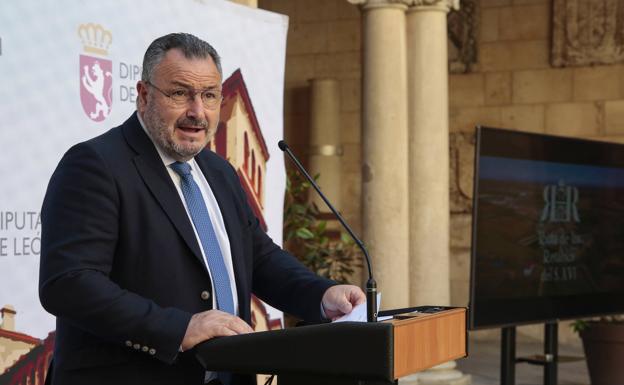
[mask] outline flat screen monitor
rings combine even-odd
[[[483,127],[478,127],[476,144],[470,296],[470,327],[474,329],[517,325],[624,312],[624,145]]]

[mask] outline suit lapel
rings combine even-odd
[[[244,269],[244,261],[242,247],[240,222],[238,218],[232,191],[229,190],[227,180],[221,171],[211,166],[210,161],[204,156],[200,154],[195,159],[207,180],[219,206],[225,225],[229,241],[235,278],[237,286],[237,295],[239,303],[239,309],[243,309],[242,305],[246,303],[244,294],[248,292],[248,288],[244,287],[245,280]]]
[[[190,221],[179,195],[154,145],[142,128],[135,113],[124,123],[122,130],[129,145],[138,153],[133,160],[139,174],[190,249],[195,257],[200,261],[202,266],[206,267]]]

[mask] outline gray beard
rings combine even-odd
[[[192,145],[182,145],[173,141],[173,132],[168,130],[167,124],[163,120],[158,113],[154,104],[148,104],[145,112],[143,118],[147,129],[150,133],[154,141],[160,148],[163,152],[177,161],[182,162],[186,162],[202,151],[207,144],[209,140],[213,136],[214,130],[209,129],[205,143],[194,142]]]

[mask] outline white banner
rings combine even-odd
[[[275,145],[282,135],[283,90],[287,17],[222,1],[126,0],[106,1],[52,0],[0,1],[0,179],[0,307],[12,306],[16,311],[13,331],[42,339],[55,328],[54,319],[40,307],[37,290],[40,243],[39,214],[47,183],[62,154],[72,145],[100,134],[121,123],[135,110],[136,82],[140,80],[142,57],[149,43],[158,37],[171,32],[189,32],[211,43],[221,55],[225,82],[230,81],[230,102],[240,104],[248,119],[242,127],[234,127],[226,134],[227,146],[222,149],[250,184],[262,187],[255,198],[271,237],[280,244],[282,237],[282,210],[285,179],[282,154]],[[249,134],[257,168],[242,171],[242,142],[232,141],[243,132]],[[0,375],[4,357],[0,351]]]

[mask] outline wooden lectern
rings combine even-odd
[[[196,347],[196,356],[206,370],[245,373],[278,374],[279,385],[309,385],[386,384],[396,383],[399,378],[457,358],[466,357],[467,351],[466,308],[418,307],[409,309],[411,313],[394,315],[394,319],[375,323],[348,322],[313,325],[209,340]]]

